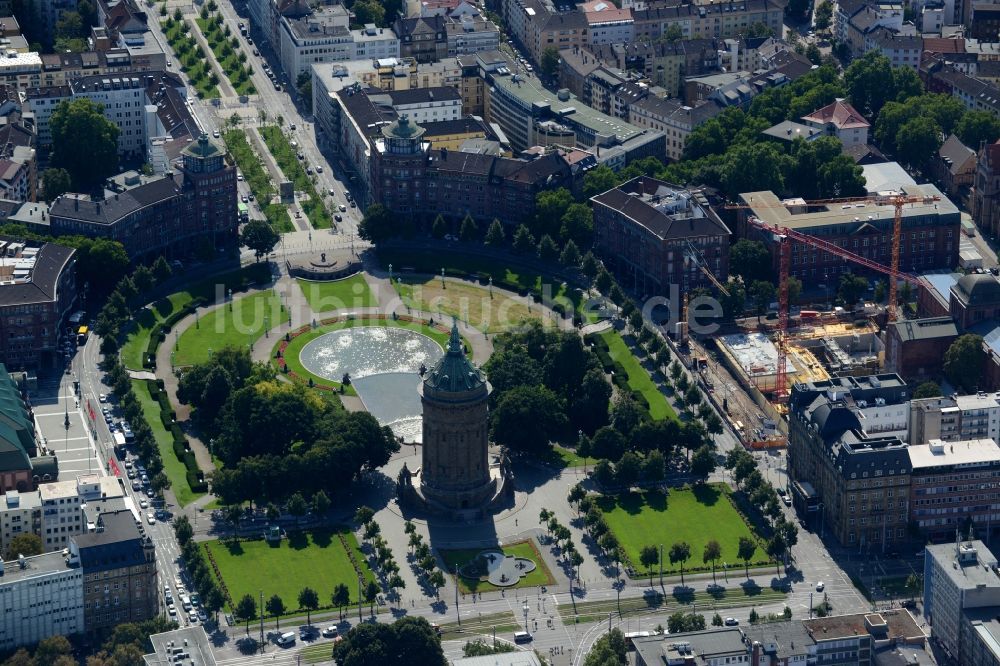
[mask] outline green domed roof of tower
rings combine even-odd
[[[206,158],[224,154],[220,146],[209,138],[208,134],[203,132],[200,135],[197,140],[190,142],[182,151],[183,155],[199,158]]]
[[[447,351],[430,371],[426,375],[424,379],[425,386],[438,391],[453,392],[467,392],[484,385],[486,381],[481,371],[473,366],[466,356],[457,325],[457,320],[453,320],[453,324],[451,332]]]

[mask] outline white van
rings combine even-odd
[[[189,596],[185,594],[180,597],[183,609],[186,611],[192,611],[192,606],[191,601]]]
[[[514,633],[514,643],[526,643],[531,641],[532,637],[531,633],[523,631],[519,631]]]
[[[287,646],[294,645],[296,641],[296,633],[291,631],[281,634],[276,643],[281,646]]]

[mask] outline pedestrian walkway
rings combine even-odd
[[[139,380],[154,380],[157,378],[155,374],[149,371],[139,371],[126,369],[128,375],[130,379]]]
[[[222,67],[217,61],[211,47],[198,26],[196,20],[197,16],[185,16],[185,20],[188,21],[191,32],[195,37],[197,43],[204,51],[207,60],[215,73],[216,73],[218,82],[217,86],[222,96],[236,96],[236,92]]]

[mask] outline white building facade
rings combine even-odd
[[[61,551],[8,562],[0,561],[0,652],[6,652],[21,646],[30,645],[55,635],[70,636],[84,631],[83,573],[79,567],[70,567]]]

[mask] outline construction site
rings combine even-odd
[[[904,205],[928,205],[939,198],[931,195],[882,194],[874,197],[807,202],[799,201],[798,206],[831,208],[831,204],[873,203],[894,208],[891,262],[888,266],[849,251],[844,247],[796,230],[779,222],[767,222],[752,214],[744,218],[746,226],[766,235],[779,249],[778,308],[775,319],[766,321],[743,320],[741,331],[704,341],[709,348],[703,352],[696,342],[699,369],[711,389],[723,388],[722,407],[734,430],[749,448],[764,449],[785,446],[787,433],[787,398],[792,385],[798,382],[821,382],[837,378],[870,375],[880,372],[885,360],[884,341],[880,334],[880,324],[893,321],[898,317],[897,289],[900,282],[916,283],[916,278],[899,270],[900,229]],[[889,285],[888,303],[884,308],[872,303],[864,303],[852,312],[839,307],[830,311],[810,310],[792,311],[788,290],[793,243],[797,247],[810,247],[885,276]],[[787,212],[789,202],[775,202],[773,208]],[[749,209],[748,204],[733,204],[726,208]],[[678,329],[678,340],[687,335],[687,329]]]

